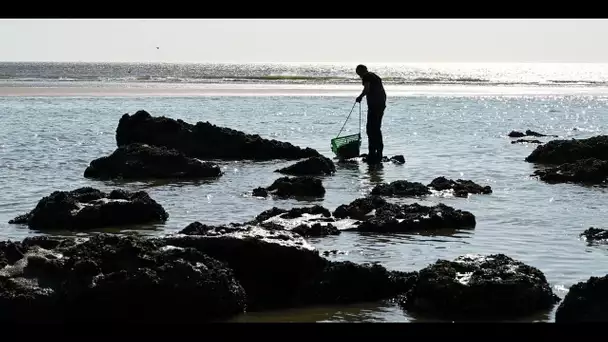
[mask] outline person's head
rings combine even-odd
[[[368,71],[367,67],[365,65],[361,64],[356,67],[356,73],[361,77],[367,73]]]

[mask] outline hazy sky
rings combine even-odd
[[[134,61],[179,62],[343,62],[356,63],[393,62],[608,62],[608,45],[605,40],[608,35],[608,20],[506,20],[484,19],[474,20],[456,19],[418,20],[414,19],[334,20],[327,19],[301,20],[289,19],[265,20],[259,19],[201,20],[86,20],[82,19],[14,20],[1,19],[0,24],[0,61],[101,61],[130,62]]]

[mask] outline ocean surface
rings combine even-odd
[[[204,121],[318,150],[331,158],[330,141],[338,133],[362,88],[354,73],[355,65],[252,64],[246,65],[162,64],[0,63],[0,239],[20,239],[38,233],[24,226],[7,224],[9,220],[34,208],[40,199],[56,190],[72,190],[85,185],[107,190],[119,187],[134,190],[144,190],[165,207],[170,216],[165,224],[105,230],[157,235],[176,232],[195,220],[210,225],[245,221],[274,206],[286,208],[319,204],[331,210],[366,195],[376,183],[404,180],[426,183],[439,176],[468,179],[493,188],[493,194],[458,198],[445,194],[420,200],[402,199],[398,202],[441,203],[472,212],[477,218],[477,228],[448,235],[395,234],[385,235],[344,232],[338,236],[309,239],[319,250],[340,250],[329,259],[379,263],[392,270],[416,271],[438,260],[473,253],[503,253],[542,270],[560,298],[575,283],[608,273],[608,247],[587,244],[578,235],[591,226],[606,228],[608,213],[605,209],[607,190],[567,184],[548,185],[530,176],[536,167],[523,159],[537,146],[533,144],[512,144],[507,135],[511,130],[532,130],[569,139],[608,134],[608,64],[411,64],[369,65],[370,70],[384,77],[389,100],[383,123],[385,155],[404,154],[405,165],[386,164],[380,169],[371,169],[365,164],[338,167],[337,174],[322,179],[327,192],[323,200],[313,201],[261,199],[249,196],[253,188],[270,185],[279,175],[273,171],[292,162],[219,162],[226,174],[217,180],[198,182],[122,182],[86,180],[82,173],[92,160],[110,154],[116,147],[115,132],[120,116],[143,109],[156,116],[166,116],[191,122]],[[407,322],[431,319],[408,315],[395,304],[385,301],[348,306],[310,308],[243,315],[234,321]],[[357,105],[343,134],[357,133],[359,109]],[[521,319],[525,321],[553,321],[554,310]],[[364,127],[366,105],[362,105]]]

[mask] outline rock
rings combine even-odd
[[[391,161],[397,164],[403,164],[405,163],[405,159],[403,155],[396,155],[392,157],[391,156],[390,161]]]
[[[455,181],[451,179],[447,179],[442,176],[434,179],[428,186],[428,187],[438,191],[442,191],[451,189],[454,191],[454,195],[458,197],[468,197],[468,194],[491,194],[492,190],[490,186],[482,186],[477,184],[470,180],[465,180],[459,179]]]
[[[476,225],[476,220],[474,215],[467,211],[458,210],[441,203],[434,206],[424,206],[416,203],[408,205],[402,205],[387,203],[382,206],[375,209],[375,214],[361,223],[357,228],[358,231],[384,233],[401,233],[423,231],[434,231],[446,229],[454,230],[459,229],[473,229]]]
[[[385,196],[406,197],[410,197],[423,196],[431,194],[428,188],[424,184],[417,182],[411,182],[403,180],[398,180],[392,182],[388,184],[384,183],[376,185],[371,192],[372,195]]]
[[[333,217],[340,219],[350,218],[358,220],[364,220],[368,218],[368,214],[372,212],[373,210],[381,207],[387,205],[387,201],[378,196],[371,195],[363,198],[359,198],[347,205],[341,205],[336,208],[333,213]]]
[[[602,135],[584,139],[558,140],[553,140],[546,143],[535,148],[529,156],[525,158],[525,162],[545,164],[556,164],[571,163],[580,160],[591,158],[602,160],[608,160],[608,135]]]
[[[384,156],[382,158],[382,162],[392,162],[396,164],[403,164],[405,163],[405,159],[403,155],[395,155],[395,156],[388,158],[390,157]],[[367,162],[367,154],[361,154],[360,157],[361,157],[363,162]]]
[[[574,183],[586,185],[596,185],[605,184],[608,180],[608,161],[604,160],[600,160],[593,158],[589,158],[569,163],[565,163],[555,167],[549,167],[544,169],[536,170],[532,176],[537,176],[543,181],[553,184],[560,183]]]
[[[330,235],[337,235],[341,233],[335,226],[330,223],[336,221],[332,218],[329,210],[319,205],[315,205],[310,207],[306,207],[294,208],[287,210],[274,207],[261,213],[253,221],[244,224],[251,225],[258,225],[268,229],[277,230],[286,230],[294,232],[302,236],[307,237],[313,236],[318,237]]]
[[[557,135],[548,135],[539,133],[534,131],[528,130],[525,131],[526,136],[544,137],[549,136],[553,137],[557,137]]]
[[[302,161],[296,163],[287,167],[276,170],[275,172],[291,175],[297,176],[314,175],[331,175],[335,173],[336,169],[334,164],[332,160],[326,157],[322,156],[317,156],[315,157],[311,157]]]
[[[332,262],[320,256],[318,251],[311,246],[300,235],[286,231],[271,231],[252,225],[247,231],[228,232],[217,236],[170,236],[163,239],[169,244],[182,247],[192,247],[205,254],[229,265],[247,294],[247,311],[250,312],[318,305],[344,304],[379,300],[392,298],[408,290],[413,282],[414,273],[390,271],[379,265],[374,266]]]
[[[544,142],[534,139],[518,139],[514,141],[511,141],[512,144],[519,143],[530,143],[541,144]]]
[[[29,246],[23,258],[13,266],[6,267],[0,271],[0,322],[94,322],[115,323],[182,323],[209,322],[239,314],[245,310],[245,292],[228,267],[224,264],[207,256],[192,248],[176,248],[141,237],[100,234],[84,240],[73,238],[62,238],[70,243],[59,242],[54,249],[48,250],[34,244]],[[29,243],[46,243],[49,241],[40,240]]]
[[[330,223],[323,225],[320,223],[315,223],[311,225],[301,224],[291,230],[292,231],[304,237],[321,237],[331,235],[339,235],[340,231],[335,226]]]
[[[121,117],[116,132],[117,146],[122,146],[137,142],[157,146],[162,146],[177,150],[191,157],[203,159],[238,160],[254,160],[258,161],[280,159],[292,160],[316,156],[320,156],[319,152],[310,148],[303,149],[287,142],[265,139],[257,135],[247,134],[243,132],[224,127],[219,127],[207,122],[197,122],[194,126],[179,119],[176,120],[164,117],[152,117],[148,112],[141,110],[132,115],[125,114]]]
[[[578,283],[570,287],[569,291],[558,307],[555,316],[555,323],[562,323],[589,322],[604,322],[608,320],[608,286],[608,275],[601,277],[590,277],[587,281]]]
[[[73,231],[79,231],[106,227],[158,222],[165,222],[168,218],[168,214],[161,205],[156,202],[144,191],[132,192],[121,190],[113,190],[109,194],[90,187],[84,187],[71,191],[55,191],[48,196],[43,198],[31,212],[17,217],[9,221],[10,224],[27,224],[31,229],[42,230],[48,230],[63,229]]]
[[[265,188],[259,187],[254,189],[253,188],[252,195],[254,197],[261,197],[265,198],[268,197],[268,192]]]
[[[188,157],[182,153],[176,150],[136,143],[118,147],[112,154],[93,160],[84,172],[84,177],[96,179],[166,179],[170,178],[177,179],[192,179],[218,177],[222,175],[222,171],[218,165],[210,162],[204,162],[197,159]]]
[[[515,138],[524,137],[525,135],[524,133],[517,131],[512,131],[507,135],[510,137]]]
[[[487,256],[477,255],[460,256],[453,261],[441,260],[419,271],[417,281],[412,289],[401,298],[400,304],[406,311],[431,315],[451,320],[470,319],[496,319],[521,317],[552,308],[560,300],[553,292],[544,275],[539,269],[521,263],[501,253]]]
[[[275,180],[272,185],[271,185],[265,189],[268,193],[280,198],[301,197],[323,197],[325,193],[325,189],[322,184],[321,180],[310,176],[297,176],[295,177],[282,177]],[[260,191],[258,188],[258,194]]]
[[[278,208],[274,207],[261,213],[254,219],[254,223],[261,223],[270,219],[274,217],[278,216],[283,219],[293,219],[302,217],[304,214],[313,215],[320,215],[326,218],[332,216],[329,210],[319,205],[315,205],[310,207],[302,207],[292,208],[288,210]]]
[[[591,227],[579,235],[583,237],[589,242],[594,242],[598,241],[607,242],[608,240],[608,230],[599,228],[598,228]]]
[[[520,138],[526,136],[544,137],[549,136],[558,137],[554,135],[547,135],[539,133],[534,131],[528,130],[526,130],[525,133],[524,133],[517,131],[511,131],[508,135],[509,137],[516,138]]]

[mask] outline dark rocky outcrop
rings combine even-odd
[[[247,134],[243,132],[224,127],[219,127],[207,122],[198,122],[194,125],[187,123],[180,119],[175,120],[165,117],[153,117],[145,111],[141,110],[132,115],[125,114],[121,117],[116,132],[117,145],[122,146],[137,142],[157,146],[162,146],[177,150],[191,157],[203,159],[240,160],[269,160],[278,159],[293,160],[321,155],[317,151],[309,148],[302,149],[287,142],[265,139],[258,135]]]
[[[431,232],[442,230],[473,229],[476,225],[476,220],[474,215],[467,211],[458,210],[441,203],[434,206],[424,206],[416,203],[408,205],[402,205],[387,203],[384,205],[375,209],[375,214],[358,225],[357,230],[365,232],[394,233],[419,232],[417,231]]]
[[[518,139],[514,141],[511,141],[511,144],[520,143],[530,143],[539,144],[543,144],[543,142],[535,139]]]
[[[192,248],[165,248],[166,244],[157,241],[131,236],[100,234],[85,240],[73,238],[49,239],[32,239],[18,243],[24,255],[19,260],[0,270],[0,322],[63,323],[68,322],[125,323],[196,323],[214,321],[241,313],[245,308],[245,292],[226,265]]]
[[[526,130],[525,133],[523,133],[519,131],[511,131],[508,135],[509,137],[514,138],[520,138],[526,136],[544,137],[549,136],[558,137],[555,135],[547,135],[543,134],[530,130]]]
[[[165,238],[168,244],[184,247],[194,247],[199,251],[227,264],[233,269],[236,277],[245,290],[247,297],[247,308],[248,312],[313,305],[361,302],[393,297],[408,290],[415,279],[415,273],[388,271],[380,265],[359,265],[348,262],[332,262],[320,256],[317,250],[313,249],[301,236],[292,232],[269,230],[254,226],[247,229],[214,236],[178,236]]]
[[[454,196],[467,198],[469,194],[491,194],[492,190],[490,186],[482,186],[477,184],[470,180],[466,180],[458,179],[455,181],[451,179],[448,179],[442,176],[434,179],[428,186],[428,187],[438,191],[442,191],[451,189],[454,193]]]
[[[381,161],[384,163],[388,162],[392,162],[396,164],[403,164],[405,163],[405,159],[403,155],[396,155],[391,157],[383,156]],[[361,157],[363,162],[367,162],[367,154],[361,154],[360,157]]]
[[[533,175],[538,177],[543,181],[554,184],[559,183],[573,183],[585,185],[600,185],[608,183],[608,161],[592,158],[588,158],[569,163],[565,163],[555,167],[549,167],[542,169],[536,170]]]
[[[557,309],[555,317],[555,323],[602,322],[608,321],[608,275],[601,277],[590,277],[587,281],[578,283],[570,287],[569,291]]]
[[[336,169],[334,164],[332,160],[326,157],[322,156],[318,156],[305,159],[287,167],[276,170],[275,172],[296,176],[304,176],[308,175],[312,176],[317,175],[317,176],[324,175],[331,175],[335,173]]]
[[[130,180],[137,179],[193,179],[215,177],[222,176],[222,171],[218,165],[210,162],[204,162],[197,159],[191,158],[176,150],[136,143],[118,147],[112,154],[93,160],[84,172],[84,177],[96,179],[126,179]]]
[[[359,198],[355,200],[348,204],[344,204],[337,207],[332,214],[335,218],[342,219],[349,218],[357,220],[365,220],[370,217],[368,215],[375,209],[379,208],[388,204],[386,200],[378,196],[371,195],[363,198]]]
[[[440,203],[434,206],[424,206],[416,203],[407,205],[402,205],[390,203],[377,196],[370,196],[357,199],[347,205],[341,205],[333,212],[333,216],[338,219],[350,218],[361,221],[356,228],[358,231],[386,233],[398,233],[441,230],[448,229],[470,229],[475,227],[476,223],[475,215],[467,211],[458,210]]]
[[[297,176],[295,177],[282,177],[275,180],[269,187],[263,188],[257,188],[252,191],[252,195],[258,197],[265,197],[269,195],[273,195],[279,198],[302,197],[323,197],[326,191],[320,179],[315,178],[311,176]]]
[[[306,224],[301,224],[291,230],[291,231],[300,235],[304,237],[320,237],[332,235],[340,235],[340,230],[336,227],[330,223],[322,224],[318,222],[310,225]]]
[[[421,183],[417,182],[411,182],[403,180],[398,180],[392,182],[388,184],[384,183],[376,185],[371,192],[372,195],[384,196],[407,197],[412,197],[423,196],[431,194],[427,186]]]
[[[540,270],[522,263],[502,254],[484,256],[480,255],[460,256],[453,261],[441,260],[419,271],[415,286],[401,298],[400,305],[407,311],[453,320],[476,319],[504,319],[521,317],[552,308],[560,300],[553,292],[544,275]]]
[[[30,212],[8,221],[12,224],[27,224],[30,228],[38,230],[53,230],[57,229],[79,231],[107,227],[128,225],[144,223],[163,222],[168,219],[168,214],[161,205],[149,197],[145,191],[132,192],[121,190],[114,190],[108,193],[89,187],[83,187],[72,191],[56,191],[40,200],[36,207]]]
[[[579,235],[582,237],[587,241],[591,243],[600,241],[603,242],[608,242],[608,230],[599,228],[591,227]]]
[[[603,160],[608,160],[608,135],[602,135],[584,139],[558,140],[553,140],[537,147],[529,156],[525,158],[525,162],[544,164],[556,164],[571,163],[580,160],[592,158]]]
[[[277,216],[284,219],[292,219],[299,218],[303,216],[303,214],[316,215],[321,215],[326,218],[332,216],[329,210],[319,205],[315,205],[308,207],[300,207],[292,208],[288,210],[274,207],[263,212],[256,216],[253,223],[261,223],[269,219]]]

